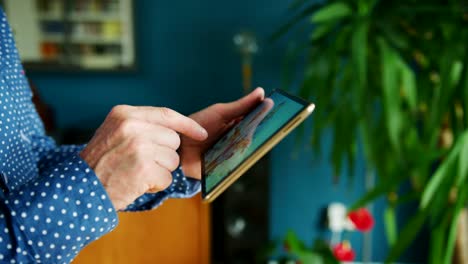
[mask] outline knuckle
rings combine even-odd
[[[224,107],[225,103],[217,103],[213,105],[212,106],[214,110],[216,110],[220,109]]]
[[[161,117],[164,119],[171,119],[174,115],[174,111],[172,109],[165,107],[160,107],[159,110],[161,114]]]
[[[168,168],[172,171],[175,170],[179,166],[180,160],[180,159],[179,155],[175,152],[170,152],[172,153],[169,158],[170,158],[170,168]]]
[[[170,130],[169,142],[172,144],[173,144],[174,149],[178,149],[181,144],[181,140],[180,136],[176,131],[172,130]]]
[[[123,116],[130,111],[131,106],[127,105],[116,105],[111,109],[110,114],[111,116],[115,116],[119,117]]]
[[[144,141],[139,138],[132,138],[128,146],[128,151],[134,154],[137,161],[141,159],[145,155],[143,152],[143,150],[146,144]]]
[[[117,128],[117,134],[125,137],[130,135],[136,131],[136,122],[133,121],[129,119],[125,119],[120,122]]]

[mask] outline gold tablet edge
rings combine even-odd
[[[221,194],[261,158],[269,151],[304,120],[312,113],[315,107],[315,104],[310,104],[301,112],[293,119],[290,121],[279,131],[250,157],[230,174],[220,185],[216,186],[214,190],[203,198],[203,203],[209,203],[213,201]]]

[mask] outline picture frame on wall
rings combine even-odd
[[[9,19],[22,60],[27,70],[40,71],[46,70],[100,71],[112,71],[131,70],[135,68],[135,61],[133,9],[133,0],[3,0],[2,5]]]

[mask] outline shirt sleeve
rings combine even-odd
[[[127,211],[139,211],[150,210],[155,208],[161,205],[166,199],[171,198],[189,198],[195,196],[201,189],[201,184],[199,180],[193,179],[185,176],[182,170],[182,167],[180,167],[172,173],[173,177],[172,183],[166,190],[156,193],[148,193],[143,195],[137,199],[124,210]]]
[[[56,166],[47,166],[42,169],[42,174],[19,189],[1,194],[3,198],[0,202],[0,260],[14,260],[25,263],[69,263],[84,246],[112,230],[117,224],[117,215],[104,189],[95,175],[85,162],[80,158],[78,152],[69,147],[69,151],[57,152],[48,156],[48,163],[52,163]]]
[[[180,167],[173,172],[172,173],[173,179],[171,185],[166,189],[157,193],[148,193],[143,195],[138,198],[123,211],[130,211],[128,212],[137,211],[143,211],[155,209],[159,206],[166,200],[170,198],[189,198],[199,193],[201,189],[201,185],[200,181],[186,176],[183,172],[182,167]],[[40,157],[38,166],[40,175],[42,171],[54,166],[54,157],[58,155],[63,155],[64,153],[75,152],[79,153],[84,147],[84,145],[77,146],[75,145],[66,145],[55,147],[55,143],[48,137],[36,137],[34,141],[34,148],[38,153],[37,155]]]

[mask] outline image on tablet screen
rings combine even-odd
[[[291,119],[304,109],[303,105],[275,91],[270,97],[265,99],[255,110],[250,113],[229,132],[224,136],[209,150],[205,153],[204,162],[205,187],[205,191],[209,192],[235,169],[257,149],[278,131]]]

